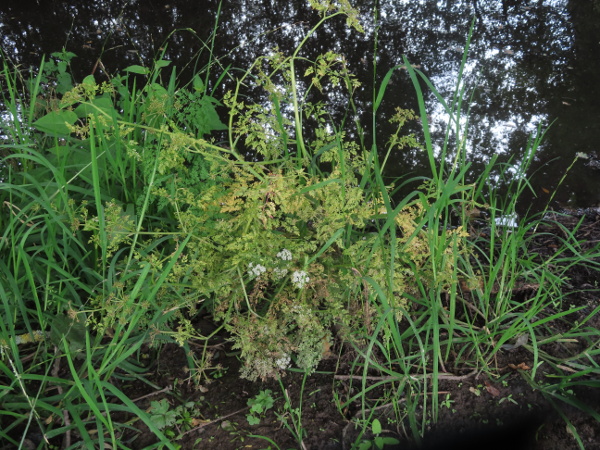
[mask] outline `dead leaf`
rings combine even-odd
[[[331,350],[331,344],[328,339],[324,337],[322,340],[322,346],[323,344],[322,351],[322,358],[325,359],[330,359],[335,356]]]
[[[492,385],[489,381],[485,381],[486,390],[494,397],[496,397],[500,396],[500,391]]]
[[[203,423],[207,422],[208,421],[201,419],[197,418],[193,418],[192,417],[191,422],[192,427],[197,427]]]
[[[514,370],[529,370],[531,369],[526,363],[522,362],[517,365],[512,364],[508,364],[508,368],[509,367]]]

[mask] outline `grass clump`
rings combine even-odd
[[[194,319],[205,313],[230,335],[242,362],[241,376],[251,380],[276,378],[292,366],[310,375],[336,342],[353,349],[361,389],[340,407],[361,401],[364,427],[376,434],[372,445],[383,445],[379,419],[370,414],[373,388],[389,389],[393,400],[405,395],[409,432],[418,439],[425,431],[426,421],[438,417],[438,381],[449,374],[482,373],[497,375],[492,361],[508,345],[526,347],[535,360],[527,377],[537,385],[542,364],[559,371],[562,363],[541,347],[554,341],[552,324],[578,311],[560,309],[566,267],[583,261],[597,270],[598,250],[582,251],[570,231],[556,254],[544,262],[527,251],[541,220],[508,225],[527,182],[525,175],[543,136],[541,128],[532,139],[516,176],[507,181],[511,195],[502,200],[487,179],[494,166],[493,160],[476,183],[469,183],[462,114],[465,92],[461,86],[449,102],[442,98],[424,75],[407,62],[389,71],[373,93],[373,136],[377,136],[377,115],[392,75],[405,68],[417,94],[419,112],[399,108],[392,120],[399,127],[385,149],[349,138],[346,121],[355,108],[353,96],[360,83],[351,73],[343,56],[330,51],[309,62],[301,52],[307,40],[326,21],[342,15],[359,30],[355,11],[344,1],[338,9],[327,3],[310,2],[323,17],[290,56],[278,51],[260,58],[237,78],[235,86],[219,101],[209,87],[212,80],[199,74],[183,87],[169,61],[158,59],[152,68],[132,66],[103,84],[88,76],[78,84],[68,82],[68,53],[55,53],[53,61],[28,78],[4,61],[2,77],[6,80],[4,128],[11,131],[2,150],[0,273],[2,375],[0,438],[21,446],[34,428],[49,446],[60,439],[66,448],[75,443],[126,448],[121,438],[141,419],[163,445],[175,448],[164,431],[177,417],[166,402],[155,402],[149,413],[141,409],[112,380],[140,380],[150,385],[141,356],[153,345],[174,341],[185,347],[195,383],[207,384],[212,354],[206,345],[200,356],[191,354],[189,343],[209,341]],[[383,170],[393,150],[409,147],[428,152],[432,175],[429,179],[406,180],[416,188],[402,199],[395,198],[396,186],[385,179]],[[443,143],[434,143],[429,132],[422,83],[429,86],[446,109],[450,123]],[[586,348],[565,358],[584,377],[598,368],[586,359],[597,341],[597,330],[584,328],[592,313],[562,336],[585,336]],[[351,107],[339,122],[318,95],[328,84],[341,88]],[[424,137],[403,134],[404,123],[420,117]],[[472,210],[489,210],[485,234],[472,223]],[[262,101],[250,102],[242,94],[247,83],[262,89]],[[521,301],[513,294],[526,285],[534,293]],[[302,442],[301,417],[294,417],[293,431]],[[216,109],[225,107],[229,118],[222,123]],[[28,339],[39,345],[33,356],[29,355]],[[225,69],[213,86],[233,75]],[[554,388],[547,387],[548,396],[559,396]]]

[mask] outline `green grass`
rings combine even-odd
[[[520,196],[528,187],[526,174],[544,136],[542,127],[532,136],[516,175],[503,181],[507,192],[501,197],[487,179],[498,166],[492,160],[475,183],[466,183],[470,167],[465,148],[469,92],[461,77],[468,53],[469,37],[453,97],[444,100],[422,72],[405,63],[389,70],[374,90],[372,136],[377,136],[378,113],[392,77],[405,68],[413,84],[419,111],[399,111],[397,140],[365,149],[362,135],[355,143],[346,137],[346,120],[356,108],[352,95],[358,84],[340,55],[329,53],[309,62],[301,55],[304,44],[323,23],[344,14],[357,29],[354,13],[347,5],[338,10],[315,4],[323,18],[291,54],[277,53],[262,58],[238,76],[234,90],[218,101],[213,88],[235,72],[217,65],[208,44],[210,64],[189,83],[181,84],[169,62],[158,58],[151,69],[133,65],[101,86],[90,76],[77,85],[57,85],[57,71],[67,71],[69,55],[64,51],[41,63],[39,74],[23,74],[3,59],[3,128],[9,139],[2,146],[0,198],[0,346],[0,439],[20,447],[31,434],[40,432],[46,445],[128,448],[141,422],[156,436],[157,445],[176,448],[151,417],[111,381],[136,379],[152,386],[141,358],[148,344],[209,342],[192,322],[199,312],[211,314],[239,351],[245,378],[276,378],[292,363],[310,377],[324,353],[324,347],[339,339],[355,349],[354,370],[358,393],[340,402],[339,409],[360,402],[362,430],[356,443],[376,427],[375,407],[383,402],[394,404],[399,426],[418,441],[439,411],[439,380],[450,374],[481,373],[498,376],[493,360],[505,345],[519,345],[531,352],[534,364],[521,374],[560,409],[562,403],[577,406],[598,419],[594,411],[568,394],[573,387],[595,385],[599,332],[588,324],[599,308],[576,322],[565,295],[568,268],[579,264],[598,271],[599,249],[583,250],[573,230],[563,229],[561,246],[546,260],[528,251],[547,219],[542,215],[520,219],[515,228],[498,224],[514,213]],[[416,187],[409,195],[399,199],[384,170],[393,149],[420,146],[429,158],[431,177],[393,181]],[[328,83],[340,86],[351,98],[347,117],[334,124],[327,105],[311,103],[312,94]],[[444,141],[435,143],[429,130],[423,84],[444,107],[450,119]],[[290,411],[284,424],[299,444],[303,446],[302,405],[294,408],[282,387]],[[483,207],[490,212],[485,237],[469,236],[469,211]],[[206,347],[201,357],[187,356],[197,384],[204,384],[211,362]],[[558,359],[547,351],[548,343],[580,341],[580,349]],[[248,83],[264,89],[266,102],[257,104],[242,96]],[[403,135],[401,124],[416,117],[423,123],[423,136]],[[524,284],[536,287],[524,301],[513,294]],[[222,103],[229,111],[225,126],[215,111]],[[227,146],[214,142],[212,134],[227,131]],[[30,344],[17,343],[16,336],[37,338]],[[310,68],[299,74],[298,65]]]

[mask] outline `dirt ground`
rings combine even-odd
[[[576,428],[586,449],[600,449],[600,423],[586,413],[559,400],[546,397],[523,378],[522,369],[533,365],[533,355],[521,347],[513,350],[501,350],[494,362],[502,378],[492,380],[485,375],[466,372],[440,378],[438,398],[442,405],[437,422],[429,420],[422,443],[416,443],[411,437],[409,421],[397,422],[394,410],[404,411],[407,398],[401,399],[396,405],[381,403],[366,412],[380,419],[383,429],[381,436],[395,436],[401,444],[384,448],[425,449],[574,449],[579,447],[564,418]],[[193,427],[177,442],[184,449],[216,448],[221,449],[300,449],[300,445],[282,424],[281,416],[291,418],[284,408],[281,387],[277,381],[251,382],[239,378],[237,358],[225,356],[225,346],[218,361],[226,369],[201,393],[187,380],[186,361],[182,348],[166,345],[159,354],[151,381],[162,388],[172,387],[181,400],[198,402],[199,412]],[[287,373],[283,381],[294,408],[299,407],[299,399],[302,392],[302,426],[305,431],[304,449],[351,449],[360,432],[361,406],[357,400],[344,409],[338,405],[360,390],[360,381],[351,379],[351,366],[340,361],[328,360],[319,365],[318,372],[308,378],[302,391],[303,375],[299,373]],[[569,306],[587,305],[579,314],[582,320],[600,302],[600,293],[596,284],[600,278],[596,271],[577,266],[569,270],[570,287]],[[249,425],[246,416],[248,412],[247,401],[266,388],[272,390],[275,403],[257,425]],[[559,225],[548,225],[537,230],[533,245],[541,257],[554,251],[563,232]],[[592,215],[585,218],[577,233],[583,248],[595,245],[600,239],[600,216]],[[140,407],[149,408],[152,401],[167,398],[174,405],[178,404],[170,394],[158,392],[146,386],[142,390],[132,386],[127,393],[131,398],[141,398],[137,403]],[[600,414],[600,392],[592,387],[580,387],[572,391],[572,398],[584,402],[593,410]],[[154,443],[152,433],[143,433],[128,436],[135,439],[128,445],[142,449]],[[571,229],[578,223],[579,217],[564,217],[559,219],[563,226]],[[549,382],[546,366],[541,365],[535,380]],[[559,356],[564,349],[557,347],[543,349]],[[588,325],[599,328],[599,317],[594,317]],[[375,389],[368,397],[376,398],[383,393]],[[588,375],[588,379],[598,379],[597,373]],[[265,439],[251,436],[262,436],[272,440],[275,446]],[[369,383],[377,383],[374,376]]]
[[[507,376],[502,384],[471,375],[461,380],[445,380],[440,383],[440,398],[450,400],[447,406],[442,406],[437,423],[428,427],[423,444],[418,445],[406,435],[408,424],[395,423],[393,405],[380,405],[375,411],[374,417],[378,417],[383,425],[385,436],[394,436],[400,440],[400,444],[384,448],[421,449],[529,449],[552,450],[578,448],[564,421],[544,396],[532,389],[516,370]],[[236,372],[237,361],[231,358],[231,372],[210,384],[208,392],[201,394],[185,384],[179,387],[179,393],[189,401],[203,398],[202,422],[178,442],[185,449],[259,449],[276,448],[263,439],[251,435],[265,436],[271,439],[282,449],[296,449],[300,447],[273,412],[268,412],[258,425],[250,426],[245,418],[248,411],[246,402],[261,390],[271,389],[276,400],[274,408],[281,412],[283,408],[281,389],[277,382],[253,383],[239,378]],[[353,405],[354,410],[339,411],[332,393],[334,386],[337,392],[349,390],[347,381],[336,379],[336,375],[318,373],[309,377],[305,385],[302,413],[302,425],[306,432],[305,449],[341,450],[351,449],[360,431],[356,424],[360,417],[359,404]],[[600,449],[600,424],[583,412],[561,404],[562,411],[576,428],[587,449]],[[185,360],[174,347],[162,353],[170,355],[168,370],[162,374],[162,385],[171,386],[175,378],[183,379]],[[293,403],[297,404],[303,375],[291,373],[284,378],[284,384]],[[579,389],[574,395],[596,408],[600,405],[600,394],[591,389]],[[133,448],[144,449],[155,441],[150,433],[142,433],[133,443]],[[529,355],[517,352],[505,361],[521,362],[531,360]],[[150,407],[150,401],[159,399],[161,395],[148,397],[138,405]],[[319,368],[323,371],[336,370],[331,362]]]

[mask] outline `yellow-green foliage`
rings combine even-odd
[[[398,321],[410,307],[407,298],[418,296],[420,287],[442,289],[452,283],[453,252],[460,251],[464,232],[422,228],[428,205],[414,201],[389,218],[385,205],[391,189],[374,182],[371,155],[332,123],[326,103],[308,101],[310,89],[323,90],[328,83],[346,88],[349,99],[358,85],[342,56],[329,52],[318,58],[304,73],[305,90],[301,93],[296,81],[295,59],[277,51],[268,57],[260,58],[238,84],[238,88],[225,96],[224,102],[229,111],[229,148],[202,140],[203,133],[223,128],[213,107],[218,101],[203,94],[203,84],[195,80],[196,92],[169,92],[154,82],[138,95],[138,109],[130,114],[140,123],[123,120],[115,110],[108,107],[107,99],[118,92],[128,101],[118,79],[113,90],[88,81],[65,96],[67,108],[83,103],[75,109],[82,119],[73,130],[86,139],[95,134],[108,153],[117,147],[130,158],[130,166],[145,184],[139,194],[131,195],[126,175],[123,179],[126,201],[112,200],[94,205],[102,210],[102,220],[83,204],[75,227],[91,233],[91,241],[111,263],[111,274],[122,272],[121,281],[107,280],[91,303],[104,316],[90,319],[101,332],[126,319],[132,307],[130,293],[137,290],[135,272],[146,273],[150,283],[159,279],[180,238],[192,236],[165,283],[147,307],[148,321],[154,327],[153,338],[168,332],[180,343],[192,337],[195,331],[187,318],[199,307],[207,308],[229,331],[243,361],[242,376],[252,379],[274,377],[294,359],[299,367],[310,372],[327,353],[336,333],[343,339],[351,339],[352,331],[370,323],[384,294]],[[399,109],[393,119],[399,128],[389,148],[418,147],[414,136],[399,137],[404,122],[415,119],[414,112]],[[251,78],[264,89],[265,99],[254,104],[240,101],[239,87]],[[311,2],[325,15],[338,8],[326,2]],[[139,222],[140,212],[161,218]],[[242,154],[251,154],[255,161],[246,161]],[[340,2],[342,11],[349,8],[346,2]],[[350,13],[350,24],[359,26]],[[159,310],[162,323],[155,322]],[[191,107],[201,101],[201,109]]]
[[[277,367],[275,361],[296,354],[305,369],[312,369],[318,361],[324,339],[330,340],[328,328],[334,322],[346,322],[343,289],[338,283],[344,260],[342,250],[345,245],[342,235],[317,258],[315,256],[339,230],[363,228],[375,211],[375,205],[365,200],[363,190],[337,177],[335,171],[323,179],[310,176],[304,171],[289,173],[263,172],[264,178],[259,180],[241,170],[236,170],[227,184],[211,189],[180,217],[185,228],[191,230],[196,238],[188,247],[191,253],[200,256],[189,263],[194,269],[194,287],[208,298],[213,298],[216,315],[228,322],[247,365],[244,374],[250,377],[273,375]],[[306,272],[311,281],[300,289],[293,282],[293,272]],[[218,211],[220,219],[214,221],[203,215],[202,211]],[[255,277],[252,267],[264,267],[264,272]]]
[[[325,104],[297,103],[304,120],[317,126],[311,140],[302,143],[307,152],[300,160],[292,118],[286,118],[281,111],[294,102],[291,61],[279,53],[256,65],[257,77],[271,101],[253,104],[239,102],[235,93],[228,94],[225,104],[230,108],[232,144],[242,142],[246,149],[266,159],[260,162],[247,162],[238,157],[227,161],[214,145],[208,145],[180,130],[162,128],[153,131],[153,142],[160,143],[159,173],[169,170],[179,171],[178,165],[193,151],[203,157],[209,169],[205,179],[219,181],[191,185],[174,180],[171,188],[155,188],[151,191],[174,208],[180,235],[193,235],[185,251],[169,278],[171,285],[185,285],[185,299],[160,292],[156,303],[166,311],[180,311],[200,305],[209,308],[217,320],[223,321],[242,357],[243,363],[242,376],[251,379],[273,377],[293,359],[304,370],[313,371],[334,340],[334,329],[344,339],[351,339],[352,331],[370,322],[378,307],[375,285],[385,293],[398,321],[409,307],[406,297],[419,295],[415,276],[425,287],[448,282],[440,273],[451,273],[450,259],[439,267],[431,259],[430,242],[437,230],[418,229],[426,206],[413,203],[401,210],[394,219],[396,234],[379,233],[379,225],[386,220],[383,197],[389,194],[361,184],[361,177],[371,169],[365,153],[356,143],[348,140],[342,131],[332,133]],[[310,84],[320,89],[326,81],[340,84],[342,79],[350,91],[357,86],[346,69],[343,58],[327,53],[305,75]],[[113,229],[120,230],[127,222],[124,212],[107,203],[107,234],[109,245],[128,242],[116,240]],[[161,256],[136,252],[135,261],[149,261],[159,275]],[[189,323],[182,314],[174,315],[183,326],[177,340],[183,340],[190,336]],[[126,292],[104,305],[114,305],[116,314],[126,298]],[[411,112],[397,111],[407,121],[414,117]]]
[[[359,326],[370,318],[357,316],[355,311],[365,311],[363,302],[374,298],[373,289],[363,286],[360,276],[372,278],[385,292],[393,293],[393,308],[408,308],[403,294],[418,295],[414,277],[421,277],[423,285],[430,285],[433,280],[429,245],[432,231],[416,229],[423,212],[419,207],[407,207],[397,215],[399,258],[391,269],[390,241],[364,229],[380,211],[381,203],[365,197],[365,191],[357,186],[353,178],[343,181],[336,170],[323,177],[310,176],[304,171],[290,172],[261,172],[261,180],[237,167],[227,183],[211,188],[180,215],[183,228],[192,232],[195,238],[188,246],[188,260],[193,288],[204,298],[213,302],[215,316],[226,322],[244,361],[243,375],[249,378],[273,376],[291,355],[295,355],[299,366],[306,370],[313,370],[331,339],[331,328],[333,324],[349,329],[354,325]],[[301,289],[294,281],[294,272],[305,272],[310,279]],[[290,259],[283,258],[281,251],[291,255]],[[444,234],[461,236],[455,231]],[[401,318],[400,310],[396,309],[396,317]],[[451,273],[451,267],[445,267],[446,272]],[[331,243],[332,236],[338,237]]]
[[[429,231],[417,230],[417,224],[422,218],[423,208],[408,206],[397,215],[395,221],[398,229],[396,247],[400,253],[392,267],[390,238],[378,234],[374,219],[381,216],[383,205],[381,195],[360,187],[358,176],[367,170],[367,162],[356,145],[342,141],[338,134],[337,145],[321,155],[322,160],[331,165],[327,173],[279,164],[253,163],[231,166],[227,178],[196,196],[186,188],[178,190],[175,200],[181,207],[179,218],[182,229],[192,233],[194,238],[188,245],[188,266],[194,290],[213,307],[215,317],[224,320],[244,361],[242,375],[251,379],[273,376],[294,356],[301,369],[313,370],[330,344],[332,326],[345,331],[343,336],[350,337],[349,330],[370,320],[371,309],[363,304],[377,297],[362,277],[370,277],[384,292],[391,293],[397,318],[401,318],[400,307],[407,308],[404,294],[417,295],[414,277],[422,275],[425,286],[434,277],[427,274],[430,270]],[[238,130],[254,133],[262,127],[245,127],[246,117],[237,121]],[[305,273],[310,280],[301,287],[294,283],[294,273]],[[324,145],[323,136],[317,135],[318,144],[308,143],[308,147],[317,148]],[[283,140],[280,134],[273,133],[267,138]],[[282,258],[282,251],[291,258]],[[257,150],[265,148],[257,143]]]

